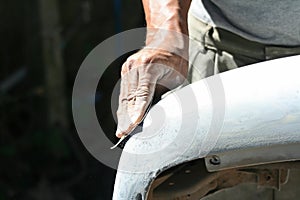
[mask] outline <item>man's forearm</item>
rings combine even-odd
[[[191,1],[192,0],[142,0],[144,8],[146,18],[147,28],[151,28],[160,29],[170,30],[174,31],[188,35],[187,16],[188,11]],[[146,45],[152,37],[147,37]]]

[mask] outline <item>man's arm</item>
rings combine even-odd
[[[188,34],[187,19],[187,15],[191,0],[166,0],[162,1],[158,0],[142,0],[146,18],[147,28],[158,28],[177,31],[178,32],[183,33],[187,35]]]
[[[143,0],[143,4],[146,18],[147,27],[146,46],[141,50],[135,54],[129,57],[122,67],[121,78],[121,88],[119,100],[119,107],[117,112],[118,120],[118,128],[116,134],[119,138],[127,134],[131,131],[141,122],[146,110],[153,98],[154,92],[160,95],[167,91],[163,88],[173,89],[183,83],[187,75],[188,65],[188,61],[182,57],[187,58],[188,50],[188,38],[187,15],[190,4],[190,0]],[[159,86],[158,84],[165,86],[163,87]]]

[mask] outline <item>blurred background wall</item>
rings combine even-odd
[[[108,37],[125,30],[145,25],[143,13],[140,1],[120,0],[28,0],[24,1],[10,0],[0,0],[0,161],[0,200],[10,199],[57,200],[98,199],[102,200],[111,199],[115,171],[103,165],[89,154],[79,139],[73,124],[71,109],[71,97],[74,80],[81,63],[91,50]],[[111,140],[115,141],[114,135],[115,125],[110,108],[110,94],[115,83],[119,78],[120,66],[125,57],[113,63],[102,78],[97,95],[101,97],[97,101],[98,119]]]

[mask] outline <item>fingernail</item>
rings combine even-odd
[[[118,128],[115,135],[119,138],[121,138],[123,134],[122,135],[122,131]]]

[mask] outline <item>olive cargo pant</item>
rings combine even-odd
[[[188,19],[189,27],[190,45],[189,50],[189,60],[190,64],[189,69],[189,80],[193,82],[212,75],[247,65],[267,60],[288,56],[300,54],[300,47],[285,47],[266,45],[251,41],[245,39],[228,31],[213,27],[203,23],[191,15],[190,14]]]

